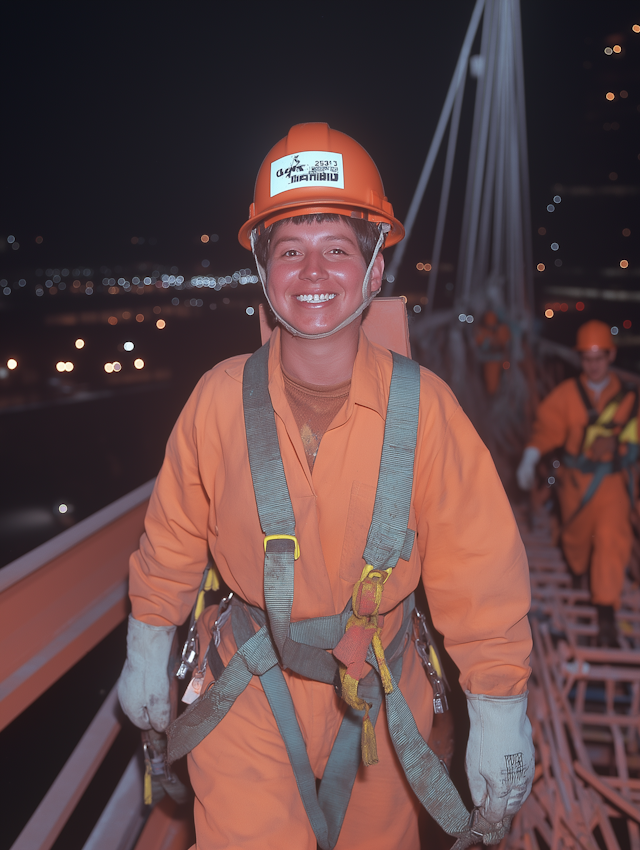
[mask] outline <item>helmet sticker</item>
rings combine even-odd
[[[272,197],[288,190],[299,188],[307,188],[314,184],[320,184],[334,188],[344,189],[344,176],[342,154],[324,151],[304,151],[294,154],[290,154],[275,161],[271,165],[270,182],[270,196]]]

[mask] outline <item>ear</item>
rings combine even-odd
[[[380,290],[382,285],[382,279],[385,267],[383,255],[379,252],[373,264],[370,280],[370,290],[372,293]]]
[[[617,348],[614,348],[609,351],[609,354],[608,363],[611,364],[615,361],[617,353]]]

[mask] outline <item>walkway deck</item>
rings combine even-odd
[[[589,604],[589,592],[572,587],[572,580],[558,548],[553,544],[552,525],[547,513],[538,513],[533,523],[523,510],[515,512],[530,562],[533,601],[531,618],[534,635],[529,713],[533,728],[537,762],[533,792],[514,821],[511,834],[503,843],[503,850],[556,850],[563,847],[590,850],[640,850],[640,588],[627,581],[623,595],[623,608],[617,613],[622,649],[601,649],[592,645],[597,632],[596,609]]]

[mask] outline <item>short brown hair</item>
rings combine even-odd
[[[280,226],[286,223],[305,224],[343,221],[351,227],[356,237],[360,251],[367,266],[371,261],[380,233],[377,223],[364,220],[336,214],[322,213],[323,214],[300,215],[278,221],[266,228],[257,238],[255,242],[255,253],[260,266],[266,267],[269,257],[271,241]]]

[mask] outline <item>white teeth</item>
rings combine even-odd
[[[311,303],[325,302],[331,300],[336,297],[335,293],[325,293],[321,294],[305,295],[300,295],[296,296],[297,300],[304,302],[313,302]]]

